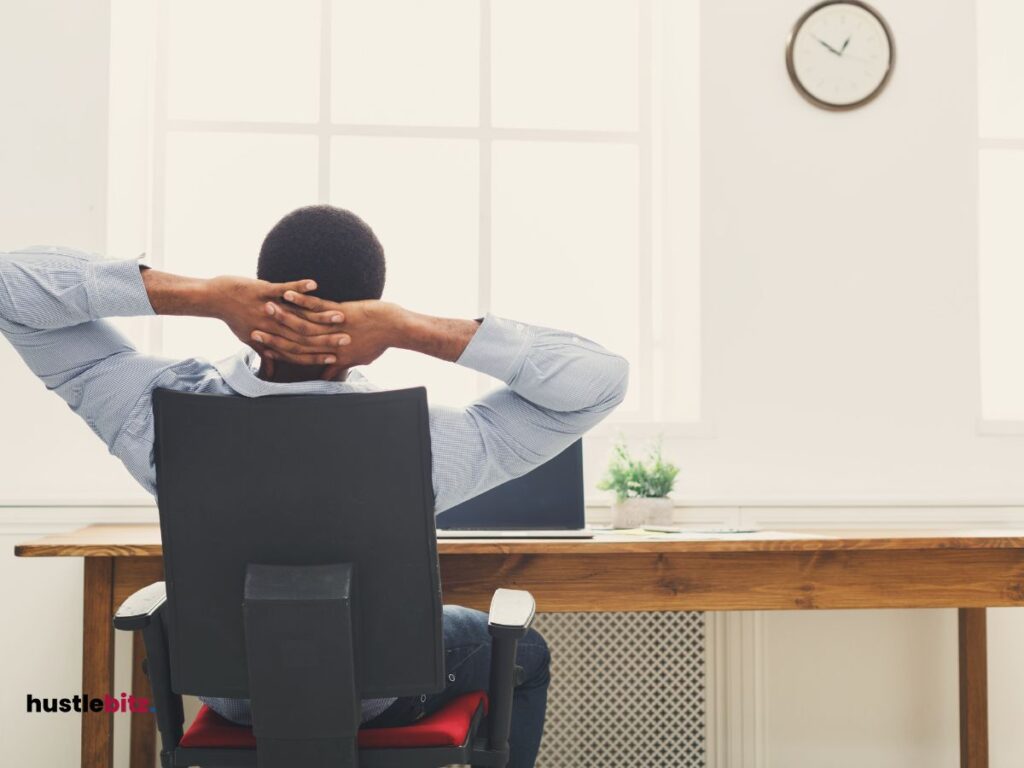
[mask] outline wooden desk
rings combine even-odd
[[[1024,532],[875,531],[805,533],[807,538],[792,538],[792,534],[726,535],[716,539],[686,540],[603,535],[593,540],[447,540],[439,544],[445,602],[487,610],[492,591],[499,586],[527,589],[535,595],[539,611],[789,610],[875,608],[959,608],[961,768],[983,768],[988,765],[986,643],[985,607],[1024,605]],[[162,578],[160,534],[156,525],[91,526],[70,534],[45,537],[16,547],[18,557],[84,557],[83,691],[96,695],[113,690],[113,633],[111,617],[118,604],[137,589]],[[83,715],[82,767],[109,768],[112,762],[112,714]],[[131,767],[151,768],[155,734],[151,715],[133,715]],[[133,693],[149,694],[139,667],[143,648],[135,642]]]

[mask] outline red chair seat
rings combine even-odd
[[[466,740],[473,717],[481,703],[487,713],[487,696],[482,690],[461,695],[440,710],[407,726],[388,728],[363,728],[358,733],[358,745],[362,749],[389,748],[446,747],[462,745]],[[179,743],[182,748],[215,748],[256,749],[256,740],[250,727],[237,725],[225,719],[204,705]]]

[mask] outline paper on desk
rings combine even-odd
[[[787,531],[724,529],[682,529],[669,531],[640,528],[626,529],[600,529],[594,528],[595,532],[617,535],[635,536],[661,540],[665,539],[678,540],[722,540],[731,539],[754,540],[801,540],[825,538],[834,538],[820,533],[810,533]]]

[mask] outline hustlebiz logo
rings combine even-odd
[[[85,693],[68,697],[38,697],[27,693],[27,713],[34,713],[135,713],[156,712],[149,698],[132,695],[122,692],[119,697],[106,694],[101,697],[93,697]]]

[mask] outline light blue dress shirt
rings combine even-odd
[[[154,315],[136,260],[111,260],[66,248],[38,247],[0,255],[0,330],[49,390],[56,392],[82,418],[143,487],[156,497],[151,394],[155,388],[254,397],[279,394],[364,392],[379,390],[356,369],[342,382],[313,381],[283,384],[258,378],[259,356],[248,347],[228,359],[212,363],[198,357],[178,360],[142,354],[105,317]],[[456,363],[505,383],[466,407],[429,406],[435,509],[440,512],[535,467],[558,454],[607,415],[623,398],[629,381],[627,360],[588,340],[566,332],[529,325],[487,315]],[[214,710],[236,722],[251,723],[248,700],[204,699]],[[364,700],[363,721],[381,713],[393,699]]]

